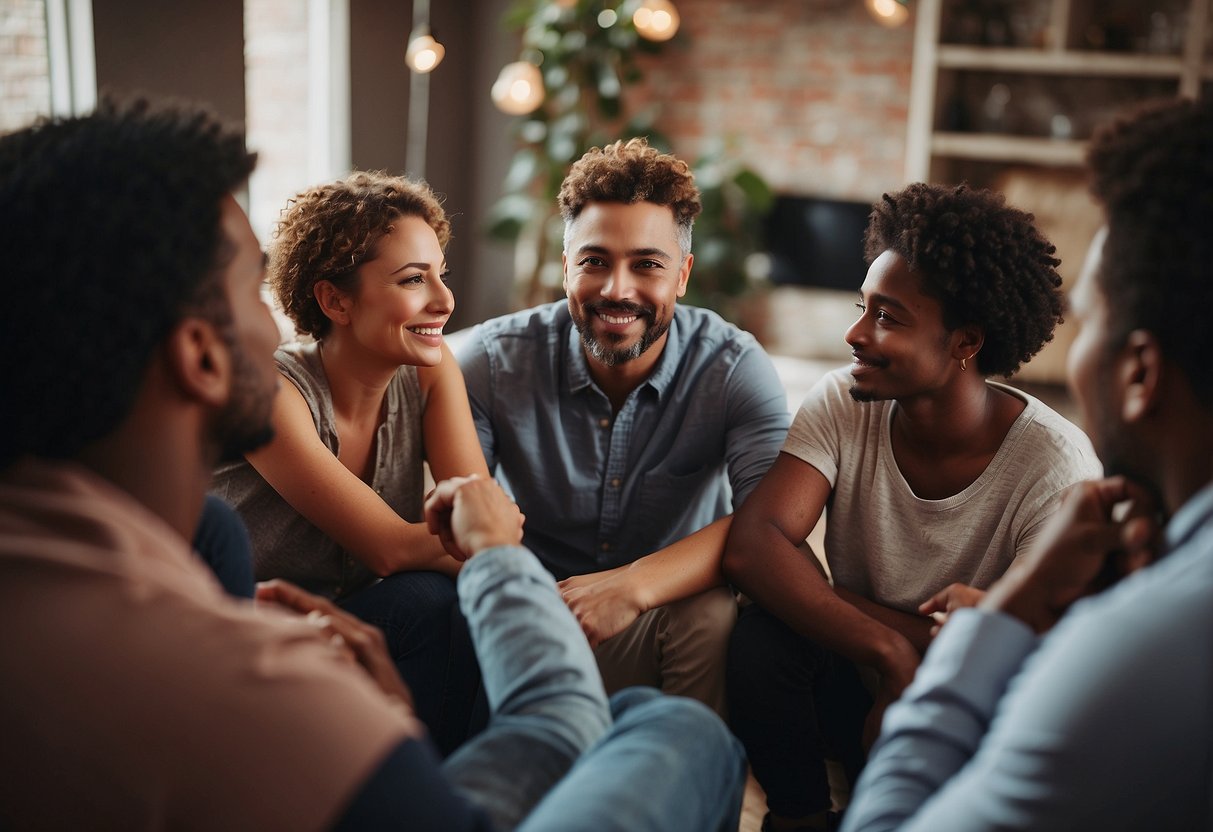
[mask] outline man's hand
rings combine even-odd
[[[627,628],[646,610],[628,578],[628,566],[597,573],[573,576],[558,583],[562,597],[579,622],[591,646],[595,647]]]
[[[919,606],[919,612],[932,618],[935,623],[931,630],[931,637],[935,636],[946,621],[950,613],[960,608],[977,606],[986,593],[982,590],[957,582],[949,585]]]
[[[427,526],[431,533],[438,535],[446,551],[458,560],[466,560],[479,551],[501,545],[517,545],[521,542],[524,516],[495,481],[472,476],[458,477],[441,481],[427,497],[424,512]]]
[[[274,603],[305,616],[310,623],[329,635],[334,647],[363,667],[384,693],[405,703],[411,712],[413,708],[411,692],[400,676],[387,648],[385,638],[380,630],[341,609],[327,599],[309,593],[291,583],[279,579],[257,584],[255,597],[259,604]]]
[[[1152,561],[1157,552],[1160,529],[1154,501],[1146,490],[1120,476],[1076,485],[1063,498],[1063,503],[1031,552],[1015,561],[1003,578],[993,585],[979,606],[999,610],[1019,618],[1039,633],[1045,632],[1057,622],[1073,602],[1086,595],[1093,594]]]

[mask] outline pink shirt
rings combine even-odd
[[[95,828],[320,829],[332,824],[384,756],[403,739],[422,736],[423,728],[402,704],[383,695],[362,671],[338,655],[317,630],[298,617],[230,600],[176,532],[126,493],[80,467],[65,463],[23,462],[0,474],[0,772],[0,828]]]

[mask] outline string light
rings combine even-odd
[[[908,0],[865,0],[865,5],[871,15],[884,26],[893,27],[901,26],[908,20],[909,14],[907,6]]]
[[[633,14],[632,20],[638,34],[646,39],[659,42],[671,39],[677,33],[680,23],[679,14],[670,0],[644,0]]]
[[[504,66],[491,89],[491,97],[498,109],[510,115],[524,115],[534,111],[543,103],[545,92],[541,75],[538,67],[528,61],[517,61]]]
[[[413,34],[407,48],[405,57],[406,63],[412,71],[419,73],[429,73],[438,66],[444,58],[445,52],[445,47],[431,35],[427,26],[421,26]]]

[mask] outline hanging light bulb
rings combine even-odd
[[[513,115],[523,115],[532,112],[542,104],[545,94],[542,78],[538,66],[527,61],[516,61],[503,67],[498,78],[491,88],[491,96],[496,106],[504,112]]]
[[[421,26],[414,31],[408,44],[405,57],[406,63],[412,71],[419,73],[427,73],[435,69],[442,60],[445,54],[445,47],[430,34],[428,26]]]
[[[871,15],[881,24],[888,27],[895,27],[900,26],[906,22],[909,16],[909,12],[907,6],[908,0],[865,0],[865,5]]]
[[[670,0],[644,0],[633,14],[632,20],[637,32],[640,36],[652,41],[665,41],[670,39],[677,33],[680,23],[679,14]]]

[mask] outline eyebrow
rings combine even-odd
[[[391,275],[395,275],[403,271],[414,269],[418,269],[423,271],[427,271],[431,268],[431,264],[422,262],[412,262],[403,265],[389,273]],[[443,266],[446,265],[444,260]]]
[[[896,299],[884,294],[875,293],[864,303],[891,306],[908,313],[913,313],[908,307]],[[864,296],[860,291],[860,299],[864,302]]]
[[[651,247],[635,249],[624,252],[625,257],[659,257],[669,260],[674,260],[673,256],[659,248]],[[588,253],[609,254],[610,252],[606,247],[590,244],[581,247],[577,250],[579,255]]]

